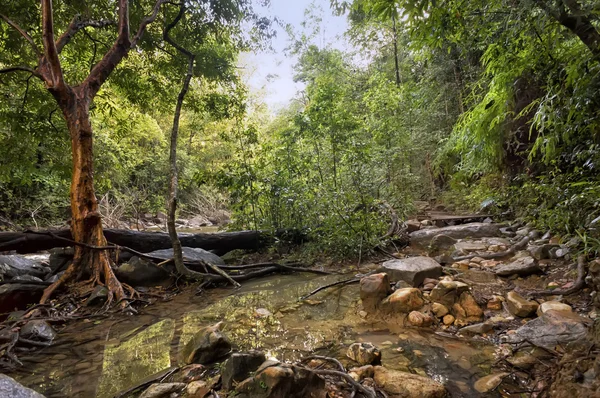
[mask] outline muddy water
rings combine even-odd
[[[18,373],[12,375],[24,384],[51,397],[112,397],[115,393],[136,384],[147,376],[177,364],[177,351],[200,327],[222,321],[228,326],[224,329],[239,350],[260,349],[283,361],[295,360],[314,352],[337,357],[350,366],[344,356],[347,346],[353,342],[368,341],[378,346],[382,352],[383,366],[429,376],[446,384],[453,397],[479,396],[472,389],[473,381],[488,373],[493,362],[494,347],[482,341],[467,340],[399,326],[366,322],[358,314],[358,286],[354,285],[321,293],[307,302],[297,302],[299,297],[322,285],[336,280],[339,276],[297,275],[273,276],[247,283],[240,290],[217,289],[196,297],[192,288],[168,302],[158,302],[143,310],[141,314],[133,317],[121,315],[68,325],[60,334],[56,345],[36,352],[32,357],[21,356],[25,365]]]

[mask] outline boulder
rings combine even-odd
[[[387,273],[379,273],[364,277],[360,281],[360,296],[364,308],[367,312],[371,312],[375,311],[382,300],[389,295],[391,291],[389,279]]]
[[[227,337],[221,332],[222,322],[220,322],[215,325],[204,328],[198,331],[182,349],[180,356],[181,361],[185,364],[197,363],[202,364],[207,364],[213,362],[229,353],[231,349],[231,343]]]
[[[411,312],[410,312],[407,318],[409,323],[413,326],[420,327],[427,327],[432,325],[434,321],[434,319],[430,316],[424,313],[417,311],[413,311]]]
[[[293,365],[274,363],[262,364],[255,376],[246,379],[236,387],[235,394],[235,398],[326,398],[325,380],[309,369],[298,367]]]
[[[525,256],[517,259],[508,264],[502,264],[498,265],[494,268],[494,272],[500,276],[509,276],[514,275],[523,276],[527,276],[532,274],[541,272],[541,270],[534,258],[529,256]]]
[[[552,310],[559,311],[572,312],[572,307],[567,304],[556,301],[548,301],[539,305],[536,312],[539,317],[548,311]]]
[[[442,272],[442,268],[440,264],[430,257],[419,256],[402,259],[389,260],[383,263],[377,272],[382,272],[387,273],[391,281],[396,282],[400,280],[406,281],[415,287],[421,285],[425,278],[437,278],[441,276]]]
[[[383,300],[381,304],[381,309],[389,313],[408,313],[414,310],[420,309],[425,304],[421,291],[416,288],[402,288],[404,289],[399,289]]]
[[[188,220],[187,225],[190,227],[195,228],[207,226],[212,226],[213,224],[209,219],[203,216],[199,215]]]
[[[424,229],[410,233],[411,244],[416,246],[427,247],[435,236],[442,234],[454,239],[477,238],[481,238],[491,236],[500,236],[499,224],[479,223],[470,223],[468,224],[464,224],[439,228],[429,229]]]
[[[454,250],[465,253],[474,252],[486,251],[488,247],[485,243],[481,242],[471,241],[466,240],[468,241],[463,241],[457,242],[454,246]]]
[[[48,322],[41,320],[31,320],[26,323],[20,330],[20,337],[30,340],[45,342],[52,342],[57,334],[56,332]]]
[[[538,303],[534,301],[527,300],[513,290],[507,294],[506,301],[507,306],[510,313],[516,316],[523,317],[528,317],[534,314],[538,308]]]
[[[27,284],[25,281],[24,283],[0,285],[0,313],[8,313],[16,309],[24,309],[30,304],[39,302],[40,299],[46,286],[38,284]]]
[[[0,373],[0,397],[13,398],[44,398],[44,395],[40,394],[33,390],[22,385],[15,380],[8,376]]]
[[[170,394],[175,393],[181,391],[186,387],[186,383],[154,383],[147,388],[140,396],[139,398],[165,398],[170,397]]]
[[[527,342],[536,346],[554,350],[557,345],[565,346],[570,343],[578,344],[586,341],[587,335],[587,325],[590,321],[576,314],[563,311],[559,311],[549,310],[541,316],[528,322],[516,330],[514,334],[507,335],[504,339],[508,342],[517,344]]]
[[[377,385],[382,388],[385,392],[389,394],[390,398],[410,397],[429,398],[442,398],[446,396],[446,389],[442,384],[430,378],[406,372],[387,369],[381,366],[374,367],[374,379]]]
[[[182,249],[184,260],[195,261],[206,261],[211,263],[215,265],[226,265],[222,258],[210,252],[200,248],[183,247]],[[147,254],[151,256],[163,259],[169,259],[173,258],[173,249],[162,249],[164,250],[159,250],[148,253]],[[196,267],[190,266],[191,269],[196,269]]]
[[[438,283],[435,288],[431,291],[430,295],[430,299],[436,303],[440,303],[450,308],[453,305],[463,292],[468,291],[469,287],[466,283],[461,282],[457,281],[447,281],[443,280]]]
[[[42,278],[46,273],[46,272],[41,265],[31,260],[19,255],[0,255],[0,279],[9,279],[17,276],[26,275],[30,275]]]
[[[170,274],[166,269],[159,267],[151,261],[134,256],[128,262],[123,264],[116,269],[115,274],[119,280],[133,286],[156,286],[170,281]]]
[[[225,363],[222,370],[221,375],[222,384],[225,389],[230,390],[234,385],[234,383],[238,383],[246,379],[250,374],[258,369],[260,365],[265,362],[266,358],[264,353],[257,351],[251,351],[246,353],[234,353]]]
[[[490,392],[499,386],[502,381],[505,377],[510,374],[506,372],[502,372],[488,375],[477,380],[474,384],[474,388],[479,392],[483,394]]]
[[[434,302],[431,308],[436,317],[442,317],[448,314],[450,312],[449,311],[448,307],[444,305],[437,302]]]
[[[463,292],[460,296],[458,301],[455,305],[460,306],[464,312],[464,315],[461,311],[459,316],[458,312],[454,314],[457,318],[464,319],[470,322],[476,322],[482,319],[483,315],[483,311],[474,298],[469,292]]]
[[[372,343],[366,342],[361,343],[354,343],[350,345],[346,353],[346,356],[361,365],[377,365],[381,363],[381,352]]]

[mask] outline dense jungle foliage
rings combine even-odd
[[[180,189],[183,214],[198,214],[216,206],[232,209],[235,227],[266,229],[300,229],[312,239],[316,250],[342,255],[354,255],[374,247],[387,229],[390,206],[403,218],[413,212],[413,200],[437,200],[459,209],[492,211],[526,219],[560,234],[578,234],[594,239],[594,227],[600,224],[600,24],[600,3],[595,0],[503,0],[487,1],[333,0],[330,11],[347,16],[350,27],[346,36],[356,50],[346,53],[329,46],[318,46],[319,16],[309,12],[306,32],[290,32],[289,56],[298,56],[295,79],[306,86],[293,102],[273,116],[244,85],[243,71],[235,67],[240,53],[265,45],[267,33],[243,32],[243,24],[224,24],[215,29],[196,27],[194,33],[201,42],[194,49],[201,59],[183,108],[180,142]],[[184,67],[168,48],[153,45],[165,22],[158,23],[105,84],[90,109],[95,136],[96,189],[106,217],[127,220],[164,210],[168,172],[168,137],[173,110]],[[68,194],[71,171],[67,127],[50,94],[28,71],[7,69],[27,62],[27,41],[7,22],[8,17],[35,32],[40,24],[29,17],[37,13],[11,2],[0,5],[0,146],[0,216],[5,225],[53,225],[68,218]],[[86,73],[113,39],[114,30],[88,26],[75,36],[71,46],[60,58],[73,77]],[[55,10],[101,18],[89,7],[68,0],[54,1]],[[239,14],[252,15],[246,2],[233,1]],[[203,2],[190,2],[190,6],[202,7]]]

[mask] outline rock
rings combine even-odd
[[[507,358],[507,361],[514,366],[518,368],[527,370],[531,368],[540,363],[540,360],[551,358],[552,354],[542,349],[537,347],[533,347],[528,349],[522,348],[517,352],[513,355]]]
[[[390,395],[390,398],[410,397],[429,398],[442,398],[446,396],[446,391],[444,386],[440,383],[430,378],[406,372],[387,369],[381,366],[374,367],[374,379],[377,385]]]
[[[19,255],[0,255],[0,281],[4,275],[4,279],[8,279],[22,275],[30,275],[42,278],[46,273],[42,266],[31,260]]]
[[[141,394],[139,398],[165,398],[169,397],[171,393],[182,391],[186,387],[186,383],[154,383],[149,387]]]
[[[185,364],[197,363],[202,364],[207,364],[215,361],[230,352],[231,348],[231,344],[229,340],[221,331],[223,322],[220,322],[215,325],[203,328],[197,332],[183,348],[181,354],[181,361]]]
[[[409,313],[408,318],[407,318],[409,323],[413,326],[420,327],[427,327],[432,325],[434,320],[428,315],[418,311],[413,311]]]
[[[405,281],[401,280],[402,281],[398,281],[394,286],[394,291],[405,288],[412,288],[412,285]]]
[[[41,320],[31,320],[26,323],[20,330],[20,337],[31,340],[37,341],[48,342],[52,342],[56,336],[56,332],[48,322]]]
[[[356,362],[362,365],[377,365],[381,363],[381,353],[372,343],[364,342],[362,343],[354,343],[350,345],[346,353],[346,356]]]
[[[225,389],[230,390],[234,385],[234,384],[242,381],[251,375],[250,374],[258,369],[260,365],[264,363],[266,359],[264,353],[257,351],[251,351],[246,353],[234,353],[225,363],[222,369],[221,376],[222,384]]]
[[[366,366],[357,367],[350,369],[348,373],[355,381],[359,381],[365,378],[372,378],[374,374],[374,367],[371,365],[364,365]]]
[[[374,312],[378,307],[380,302],[391,293],[389,278],[386,273],[379,273],[364,277],[360,281],[360,297],[362,301],[363,307],[367,312]]]
[[[381,305],[381,309],[390,313],[407,313],[420,308],[425,304],[421,291],[416,288],[403,288],[396,291],[382,301]]]
[[[504,227],[499,229],[501,234],[510,237],[512,237],[516,235],[514,231],[509,227]]]
[[[261,366],[254,377],[250,377],[238,385],[235,391],[235,398],[326,398],[325,380],[309,369],[299,367],[285,364],[276,364],[269,366]]]
[[[119,280],[133,286],[156,286],[170,281],[170,273],[165,268],[159,267],[149,260],[139,258],[138,256],[133,256],[128,262],[123,264],[116,269],[115,274]]]
[[[482,261],[484,261],[486,260],[480,257],[474,257],[469,261],[477,264],[481,264]]]
[[[65,248],[55,248],[50,250],[49,263],[50,268],[52,273],[56,273],[62,270],[66,269],[67,265],[72,261],[74,254],[74,249],[70,247]]]
[[[212,387],[206,381],[198,380],[199,381],[194,381],[188,384],[186,388],[186,398],[203,398],[211,391]]]
[[[264,308],[257,308],[254,313],[257,318],[263,318],[268,317],[273,315],[268,309]]]
[[[478,392],[483,393],[487,393],[493,390],[499,386],[502,381],[504,377],[510,374],[506,372],[500,372],[502,373],[497,373],[486,376],[479,379],[474,383],[474,387]]]
[[[528,317],[535,313],[538,308],[539,303],[527,300],[513,290],[507,294],[506,301],[508,309],[510,313],[516,316],[523,317]]]
[[[459,330],[461,334],[484,334],[488,333],[493,330],[493,324],[484,322],[483,323],[479,323],[467,326],[464,327]]]
[[[477,303],[471,293],[467,292],[463,292],[460,296],[457,304],[464,310],[464,316],[461,312],[461,317],[457,313],[453,314],[458,318],[464,319],[470,322],[475,322],[480,320],[483,316],[483,311]]]
[[[565,257],[570,253],[570,249],[567,247],[563,247],[565,248],[558,248],[554,253],[554,257],[557,258],[561,258]]]
[[[24,309],[30,304],[39,302],[40,299],[46,286],[38,284],[27,284],[25,281],[24,283],[0,285],[0,313],[8,313],[16,309]]]
[[[461,294],[469,289],[468,285],[462,282],[456,281],[440,281],[432,291],[431,290],[430,299],[435,302],[440,303],[450,308],[456,301]]]
[[[427,247],[435,236],[442,234],[454,239],[477,238],[481,238],[489,236],[499,236],[500,232],[498,224],[480,223],[470,223],[468,224],[464,224],[440,228],[428,229],[424,229],[410,233],[411,244],[416,246]]]
[[[437,252],[442,251],[453,246],[456,242],[457,244],[457,240],[447,235],[443,234],[438,235],[434,236],[429,245],[429,249],[433,252]]]
[[[187,225],[190,227],[195,228],[207,226],[212,226],[213,224],[212,222],[205,217],[200,215],[198,215],[192,218],[193,219],[188,220]]]
[[[425,278],[438,278],[442,272],[442,268],[440,264],[430,257],[419,256],[402,259],[389,260],[383,263],[378,272],[382,272],[387,273],[391,281],[397,282],[395,281],[403,280],[415,287],[421,285]]]
[[[208,251],[198,248],[183,247],[182,250],[184,259],[192,261],[206,261],[211,263],[215,265],[226,265],[222,258]],[[173,249],[162,249],[164,250],[159,250],[148,253],[148,255],[159,258],[165,259],[169,259],[173,258]],[[191,265],[190,268],[195,269]]]
[[[495,275],[504,276],[516,275],[521,276],[527,276],[535,273],[542,272],[536,261],[533,257],[528,256],[519,258],[512,262],[508,264],[503,264],[497,265],[494,269]]]
[[[553,257],[551,253],[553,249],[555,250],[559,248],[559,245],[551,244],[545,244],[538,246],[529,246],[528,249],[532,256],[537,260],[548,259]]]
[[[487,308],[491,310],[495,310],[497,311],[502,310],[503,306],[504,298],[501,296],[494,295],[487,303]]]
[[[461,252],[467,253],[472,252],[486,251],[487,249],[487,245],[482,242],[466,241],[460,241],[454,245],[454,250]]]
[[[510,343],[516,343],[514,344],[528,342],[536,346],[554,350],[556,346],[561,345],[564,347],[569,343],[578,344],[586,341],[587,335],[587,329],[586,324],[590,321],[575,314],[563,311],[559,311],[549,310],[541,316],[528,322],[519,328],[512,334],[506,336],[505,340]]]
[[[470,285],[473,284],[479,284],[488,286],[492,285],[501,284],[501,280],[493,273],[488,271],[482,270],[476,270],[472,269],[470,270],[461,272],[457,275],[456,275],[455,279],[461,281]]]
[[[19,383],[15,380],[8,376],[0,373],[0,397],[13,398],[44,398],[44,396],[31,389],[24,386]]]
[[[436,316],[437,317],[443,317],[449,313],[449,309],[444,305],[440,303],[436,302],[435,301],[432,305],[432,311]]]
[[[43,282],[43,280],[37,277],[30,275],[20,275],[18,276],[14,277],[10,280],[12,281],[33,282]]]
[[[104,303],[108,298],[108,293],[109,293],[108,289],[104,286],[99,285],[94,288],[89,298],[86,300],[85,305],[88,306],[98,305]]]
[[[183,367],[180,372],[176,373],[176,377],[172,381],[178,382],[182,382],[189,383],[201,379],[207,369],[207,367],[203,365],[197,364],[191,364]]]
[[[536,312],[538,316],[540,316],[550,310],[561,311],[572,312],[572,307],[567,304],[556,301],[548,301],[539,305]]]
[[[455,318],[453,315],[449,314],[448,314],[444,316],[442,322],[443,320],[444,325],[446,325],[448,326],[453,324],[455,320]]]
[[[406,221],[407,232],[410,233],[419,230],[421,226],[420,222],[417,220],[410,220]]]

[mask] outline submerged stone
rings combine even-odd
[[[41,320],[31,320],[26,323],[20,330],[20,337],[22,337],[30,340],[46,342],[52,342],[56,336],[56,332],[48,322]]]
[[[235,383],[240,382],[247,378],[250,374],[258,369],[260,365],[265,362],[266,358],[264,353],[257,351],[251,351],[246,353],[234,353],[225,363],[221,375],[223,387],[228,390],[232,388]]]
[[[292,365],[276,364],[269,366],[261,366],[254,377],[247,378],[236,387],[235,394],[235,398],[327,398],[324,379],[309,369]]]
[[[446,396],[446,389],[442,384],[430,378],[411,373],[388,369],[377,365],[374,369],[374,379],[377,385],[392,397],[442,398]]]
[[[351,344],[346,353],[346,356],[356,362],[362,365],[375,365],[381,363],[381,353],[378,348],[371,343],[365,342],[361,343],[355,343]]]
[[[220,322],[215,325],[204,328],[197,332],[183,348],[180,356],[183,363],[188,364],[194,363],[205,364],[211,363],[224,356],[231,351],[231,343],[227,337],[221,332],[222,322]]]

